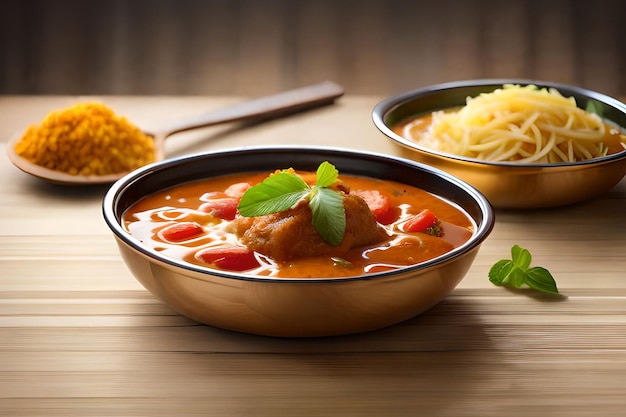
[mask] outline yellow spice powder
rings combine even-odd
[[[154,161],[155,157],[154,141],[125,118],[117,115],[108,107],[100,103],[80,103],[70,108],[49,113],[40,124],[29,126],[15,146],[16,153],[36,164],[50,169],[74,175],[107,175],[127,172]]]

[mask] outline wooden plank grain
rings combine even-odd
[[[567,350],[621,351],[626,343],[626,320],[623,307],[624,297],[609,299],[600,297],[570,301],[567,308],[551,304],[520,302],[509,296],[494,302],[484,297],[452,297],[422,315],[395,326],[366,334],[316,339],[279,339],[246,335],[196,324],[159,305],[133,305],[123,300],[121,309],[105,300],[96,302],[70,300],[64,305],[58,303],[46,305],[45,300],[29,307],[28,299],[23,300],[23,305],[19,310],[6,303],[1,305],[0,350],[7,352],[26,351],[95,351],[99,350],[136,351],[149,351],[248,352],[285,353],[294,352],[321,353],[325,352],[468,351],[484,351]],[[80,307],[83,302],[87,307],[81,312]]]
[[[173,404],[180,407],[179,413],[202,409],[209,413],[243,413],[249,415],[287,414],[297,408],[301,415],[336,413],[343,415],[409,415],[419,410],[430,415],[530,415],[545,413],[549,415],[593,415],[586,413],[599,411],[608,416],[618,415],[624,384],[622,374],[626,367],[624,356],[612,362],[591,355],[587,361],[575,361],[568,357],[542,358],[532,354],[520,358],[515,355],[478,356],[470,354],[406,353],[391,356],[369,353],[354,355],[202,355],[169,353],[119,357],[108,355],[76,355],[75,360],[61,355],[57,364],[46,362],[43,357],[29,356],[22,358],[44,366],[47,372],[16,370],[3,373],[0,383],[9,379],[13,382],[3,392],[9,397],[6,403],[18,412],[42,408],[44,404],[62,406],[68,415],[90,408],[96,413],[101,412],[122,415],[137,407],[150,415],[162,415],[148,404],[155,402],[171,412]],[[44,415],[55,415],[46,410],[36,410]],[[240,409],[242,403],[249,404],[250,409]],[[37,392],[46,393],[42,396],[32,395]]]
[[[17,416],[246,415],[250,416],[307,415],[375,416],[379,415],[480,416],[621,416],[625,407],[626,342],[626,239],[626,179],[606,195],[579,205],[552,210],[496,212],[496,227],[482,246],[467,276],[449,297],[420,316],[376,332],[328,338],[290,339],[253,336],[201,325],[178,314],[149,294],[132,276],[120,258],[114,238],[101,217],[101,199],[107,189],[67,189],[37,182],[10,165],[6,159],[0,160],[0,224],[0,415]],[[294,142],[355,146],[372,151],[396,152],[371,125],[371,111],[377,97],[344,97],[337,105],[273,123],[209,134],[197,149],[218,150],[228,146]],[[561,296],[542,295],[528,290],[515,291],[493,286],[486,275],[493,262],[508,256],[512,244],[526,246],[533,254],[533,262],[551,269],[561,290]],[[159,119],[170,120],[237,101],[233,98],[111,97],[105,99],[147,124]],[[0,132],[13,131],[48,108],[69,102],[67,97],[0,98]],[[327,3],[310,8],[322,16]]]

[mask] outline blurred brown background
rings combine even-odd
[[[99,0],[4,0],[0,2],[0,94],[244,95],[255,96],[326,79],[342,84],[348,93],[384,95],[434,83],[471,78],[520,77],[575,84],[615,95],[626,95],[626,0],[361,0]]]

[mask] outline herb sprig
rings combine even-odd
[[[281,212],[293,207],[303,199],[307,199],[312,212],[312,223],[316,230],[325,241],[331,245],[336,246],[340,244],[344,236],[346,225],[346,221],[342,195],[328,188],[338,179],[338,170],[327,161],[323,161],[316,170],[316,184],[311,187],[299,176],[288,170],[283,170],[272,174],[258,184],[248,189],[241,198],[238,208],[240,214],[245,217],[256,217]]]
[[[511,250],[511,259],[503,259],[495,263],[491,268],[488,274],[489,279],[494,285],[501,286],[506,286],[514,288],[519,288],[525,285],[535,290],[548,293],[559,293],[555,280],[547,269],[538,266],[530,267],[532,256],[528,250],[514,244]]]

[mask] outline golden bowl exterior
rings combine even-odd
[[[124,261],[137,280],[157,298],[179,313],[201,323],[220,328],[257,335],[284,337],[316,337],[349,334],[375,330],[404,321],[425,311],[443,299],[453,290],[466,274],[478,252],[479,246],[464,254],[443,264],[417,271],[410,270],[367,279],[323,280],[300,280],[278,279],[271,280],[233,279],[208,272],[202,273],[159,262],[137,251],[118,239],[118,245]]]
[[[403,321],[421,313],[445,298],[466,275],[482,243],[490,233],[495,221],[492,208],[484,196],[468,184],[445,173],[411,161],[389,156],[335,149],[278,147],[274,148],[251,148],[211,153],[157,163],[140,169],[116,182],[108,191],[103,201],[103,216],[114,234],[122,258],[135,278],[156,297],[179,313],[206,325],[252,334],[285,337],[306,337],[329,336],[374,330]],[[204,268],[167,258],[143,245],[129,234],[122,226],[123,212],[140,198],[159,190],[185,182],[228,173],[270,171],[280,167],[293,167],[299,170],[314,170],[322,160],[330,160],[345,174],[367,175],[375,178],[390,179],[418,186],[445,198],[465,209],[476,225],[476,231],[467,243],[440,257],[402,270],[345,278],[286,278],[258,277],[237,273]]]
[[[381,132],[398,145],[402,156],[443,170],[473,185],[486,196],[494,207],[512,209],[531,209],[563,206],[576,203],[599,196],[611,190],[626,174],[626,151],[604,157],[578,163],[540,164],[495,163],[440,153],[422,146],[393,132],[391,126],[404,118],[443,109],[462,106],[468,96],[473,97],[481,93],[491,92],[505,84],[533,84],[540,87],[557,88],[563,95],[575,97],[578,105],[584,109],[589,101],[604,110],[603,116],[622,128],[626,127],[626,104],[605,95],[576,87],[531,80],[474,80],[442,84],[415,90],[389,98],[379,103],[373,111],[374,123]]]

